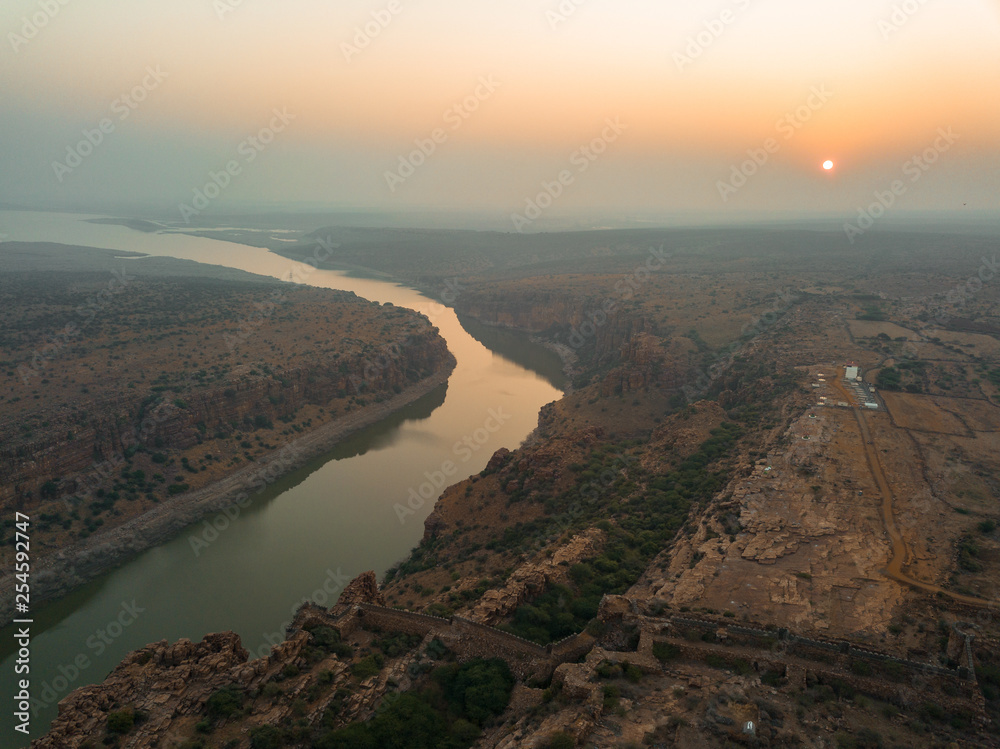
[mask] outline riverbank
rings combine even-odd
[[[206,487],[180,495],[117,527],[91,536],[81,543],[60,552],[32,570],[31,585],[32,606],[64,595],[149,548],[165,542],[210,513],[217,512],[234,515],[251,505],[259,492],[279,478],[328,452],[348,436],[383,419],[446,384],[456,365],[455,357],[451,355],[444,368],[381,403],[375,403],[298,436],[292,441]],[[14,575],[0,577],[0,627],[9,624],[14,617]]]

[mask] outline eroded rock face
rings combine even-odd
[[[424,532],[423,541],[428,541],[434,538],[447,528],[447,523],[435,509],[424,521]]]
[[[123,396],[97,402],[85,425],[74,422],[82,412],[68,407],[45,417],[48,427],[28,439],[13,421],[0,420],[0,505],[55,519],[33,527],[33,602],[60,596],[145,548],[166,540],[208,512],[221,510],[261,479],[252,461],[269,462],[269,469],[284,473],[314,455],[319,455],[350,431],[387,413],[394,399],[400,407],[445,380],[455,361],[436,329],[421,325],[422,330],[373,354],[361,351],[338,360],[320,357],[263,374],[249,374],[250,365],[241,365],[215,385],[198,385],[174,402],[158,390],[143,401],[141,387]],[[338,415],[334,409],[295,439],[269,455],[261,445],[250,462],[245,460],[236,441],[205,442],[208,435],[225,436],[260,421],[264,435],[282,430],[278,420],[289,418],[300,408],[335,402],[362,386],[373,402]],[[13,545],[0,547],[0,624],[13,619]],[[102,527],[98,532],[79,518],[91,493],[113,505],[120,493],[126,499],[100,520]],[[184,484],[169,485],[155,481],[164,461],[179,458],[184,466],[190,454],[192,463],[184,473]],[[142,440],[150,449],[136,453]]]
[[[364,603],[381,606],[387,606],[386,602],[378,586],[377,579],[374,571],[368,571],[359,575],[347,585],[339,597],[337,605],[346,607]]]
[[[516,570],[502,590],[487,590],[468,618],[481,623],[493,625],[514,612],[519,605],[544,591],[549,584],[564,580],[572,565],[598,554],[604,542],[604,532],[596,528],[575,536],[567,543],[555,551],[551,558],[523,565]]]
[[[59,714],[47,735],[32,742],[33,749],[73,749],[104,735],[109,713],[126,709],[144,712],[150,719],[135,728],[129,737],[129,747],[150,747],[171,732],[171,725],[198,714],[208,697],[219,688],[233,684],[245,688],[256,686],[269,671],[270,658],[247,662],[248,653],[234,632],[207,635],[199,644],[184,638],[170,645],[164,640],[133,652],[122,661],[102,684],[77,689],[59,703]],[[294,659],[308,637],[307,633],[299,633],[299,640],[286,642],[285,658]]]
[[[441,369],[451,359],[445,342],[432,328],[381,349],[377,361],[373,363],[369,354],[360,352],[335,363],[320,359],[305,365],[278,369],[276,362],[274,376],[252,375],[235,369],[226,381],[214,387],[202,387],[185,395],[183,409],[166,400],[153,408],[147,403],[149,394],[137,389],[131,397],[117,396],[96,404],[85,426],[76,423],[76,412],[66,409],[43,416],[50,425],[28,441],[16,429],[16,422],[0,424],[3,437],[0,453],[0,502],[26,501],[30,507],[38,503],[45,480],[57,478],[60,496],[83,490],[96,480],[92,466],[112,462],[117,456],[128,455],[140,433],[146,442],[163,445],[162,449],[186,450],[199,442],[203,433],[232,432],[231,425],[262,415],[273,421],[289,416],[308,403],[326,404],[341,393],[358,393],[357,383],[364,383],[368,394],[389,394],[412,383],[412,372],[432,372]]]
[[[492,472],[500,469],[504,464],[510,455],[510,451],[506,448],[500,448],[492,456],[487,465],[485,470],[488,472]]]
[[[681,539],[669,555],[667,574],[649,575],[648,594],[681,605],[733,606],[733,590],[740,590],[739,607],[746,613],[800,627],[846,634],[886,626],[903,597],[900,587],[880,574],[891,551],[881,528],[878,503],[865,500],[877,491],[865,464],[849,458],[853,417],[848,409],[815,408],[794,418],[782,435],[782,444],[733,478],[716,507],[689,539]],[[719,406],[698,404],[699,413],[691,417],[691,425]],[[686,445],[690,440],[678,429],[675,437]]]

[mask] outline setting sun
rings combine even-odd
[[[823,164],[823,169],[828,171],[833,169],[835,163],[831,160],[826,160]]]

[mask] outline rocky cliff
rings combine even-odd
[[[97,467],[143,450],[182,451],[203,442],[207,436],[257,428],[294,415],[306,404],[322,405],[359,396],[377,402],[451,364],[451,355],[435,328],[383,345],[375,354],[361,353],[330,360],[321,356],[299,366],[285,366],[280,362],[259,364],[254,373],[236,371],[225,382],[205,387],[195,380],[173,384],[177,386],[165,392],[135,391],[134,395],[81,404],[76,411],[47,414],[43,431],[25,438],[14,423],[0,424],[0,504],[31,510],[46,498],[92,492],[105,483]],[[170,393],[180,391],[183,397],[173,398]]]
[[[209,511],[224,508],[241,491],[257,491],[272,480],[330,448],[341,438],[442,386],[456,362],[430,321],[408,310],[369,302],[350,293],[264,282],[240,283],[198,278],[134,279],[69,340],[38,347],[104,281],[99,274],[21,274],[5,277],[3,291],[11,302],[0,311],[6,360],[0,374],[10,386],[0,397],[0,507],[29,515],[32,542],[33,604],[67,591],[132,554],[160,542]],[[10,619],[14,533],[7,522],[0,527],[1,621]]]
[[[567,293],[505,288],[502,293],[487,287],[466,289],[456,302],[456,310],[487,325],[518,329],[532,333],[551,343],[571,366],[575,374],[601,374],[603,395],[619,394],[656,387],[668,392],[676,392],[696,376],[695,356],[697,348],[688,338],[675,336],[672,328],[661,328],[639,307],[614,298],[580,297]]]

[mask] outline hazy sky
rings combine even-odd
[[[190,0],[4,0],[0,14],[0,201],[77,203],[129,200],[177,208],[230,164],[233,175],[208,210],[223,210],[248,201],[299,202],[392,210],[424,206],[485,209],[503,215],[526,211],[526,200],[544,190],[561,193],[546,210],[552,214],[597,210],[636,213],[799,211],[853,212],[900,179],[899,205],[906,209],[996,209],[1000,180],[1000,0],[745,0],[668,2],[664,0]],[[271,143],[245,140],[271,126]],[[934,163],[909,161],[926,150]],[[430,153],[410,155],[419,139]],[[99,145],[80,144],[86,129]]]

